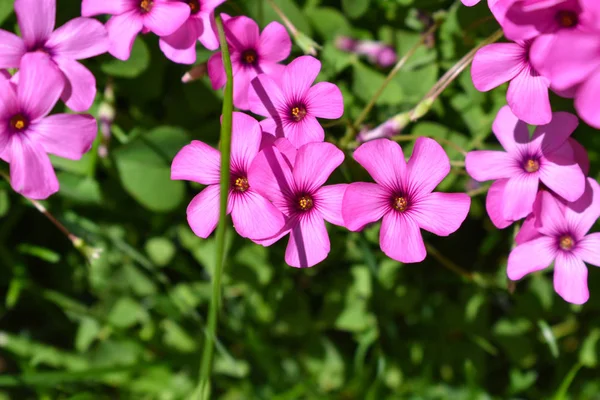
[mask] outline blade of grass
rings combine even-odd
[[[226,72],[227,80],[225,88],[222,116],[220,148],[221,148],[220,195],[220,213],[216,236],[216,263],[212,280],[212,293],[208,319],[208,327],[204,343],[201,362],[199,382],[194,394],[195,399],[210,399],[210,380],[215,339],[217,328],[217,318],[220,306],[221,284],[221,278],[223,270],[225,255],[226,212],[230,178],[230,158],[233,103],[233,77],[231,60],[221,18],[217,15],[216,20],[224,67]]]

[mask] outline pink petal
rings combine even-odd
[[[187,218],[189,226],[196,235],[202,238],[207,238],[213,232],[217,225],[219,219],[220,205],[219,201],[220,194],[219,185],[209,185],[193,198],[187,208]]]
[[[575,160],[580,167],[584,175],[588,175],[590,168],[590,162],[587,151],[582,145],[573,138],[568,138],[568,142],[573,150],[573,155],[574,153]]]
[[[370,141],[363,144],[353,153],[354,159],[366,169],[376,182],[392,191],[396,191],[402,188],[402,180],[406,174],[407,167],[402,150],[399,144],[388,139],[383,138]]]
[[[76,160],[80,159],[84,153],[90,150],[91,146],[97,135],[98,129],[96,121],[92,116],[88,115],[60,114],[53,114],[31,125],[28,135],[43,147],[45,152],[61,157]]]
[[[246,114],[239,112],[233,112],[231,148],[231,162],[232,170],[238,170],[245,173],[258,153],[262,137],[261,129],[258,121]]]
[[[422,236],[417,222],[406,213],[400,213],[395,211],[391,211],[384,215],[380,233],[380,242],[382,251],[389,257],[395,260],[405,263],[414,263],[423,261],[426,256],[426,251]]]
[[[117,15],[122,14],[135,8],[135,3],[129,0],[82,0],[81,15],[85,17],[89,17],[104,14]]]
[[[83,59],[99,55],[105,53],[108,49],[109,44],[107,31],[103,24],[94,19],[88,18],[76,18],[69,21],[52,33],[45,47],[49,49],[54,56],[59,56],[74,59]]]
[[[224,66],[222,60],[222,52],[217,52],[210,57],[207,64],[208,74],[213,89],[216,90],[222,88],[225,84],[227,80],[225,71]]]
[[[504,192],[507,181],[507,179],[500,179],[494,182],[493,182],[488,191],[486,199],[486,209],[492,223],[499,229],[503,229],[511,225],[515,221],[504,219]]]
[[[66,79],[65,88],[61,97],[68,107],[74,111],[81,112],[88,110],[92,105],[96,95],[96,81],[94,76],[87,68],[77,61],[64,58],[56,60],[59,67]]]
[[[426,195],[413,204],[408,212],[412,218],[416,221],[420,228],[426,230],[439,236],[447,236],[454,232],[459,228],[466,218],[470,209],[471,200],[468,195],[461,193],[446,193],[437,192]]]
[[[600,232],[596,232],[588,235],[576,243],[576,247],[573,252],[577,257],[581,259],[585,262],[592,265],[596,266],[600,266]]]
[[[322,186],[314,195],[315,207],[325,220],[333,224],[340,226],[344,226],[344,220],[342,214],[342,201],[346,190],[348,186],[347,184],[338,184],[334,185]]]
[[[552,121],[548,124],[537,127],[533,136],[532,141],[542,136],[543,136],[542,149],[543,153],[547,154],[560,148],[575,130],[579,124],[578,118],[573,114],[566,112],[556,112],[552,114]]]
[[[324,130],[315,117],[307,115],[303,120],[297,123],[291,123],[283,125],[284,134],[293,145],[298,148],[309,143],[319,142],[317,143],[323,142],[325,136],[324,134]]]
[[[344,107],[343,97],[339,88],[334,84],[327,82],[319,82],[309,89],[306,95],[306,105],[310,114],[320,118],[333,119],[339,118],[343,115]]]
[[[284,132],[282,122],[278,123],[272,118],[268,118],[263,120],[259,123],[263,132],[267,134],[272,135],[274,139],[278,138],[283,139],[287,139]],[[295,149],[293,145],[291,146]]]
[[[539,184],[539,177],[535,174],[529,174],[524,173],[512,177],[507,181],[504,192],[504,219],[515,221],[525,217],[531,213],[536,196]]]
[[[270,200],[281,210],[287,208],[287,198],[292,195],[293,189],[293,178],[291,169],[287,161],[278,149],[274,147],[264,149],[258,153],[251,165],[248,174],[249,185],[264,197]]]
[[[41,145],[30,139],[26,133],[12,138],[10,149],[6,150],[10,152],[10,168],[11,184],[14,190],[26,197],[33,199],[40,200],[45,199],[59,190],[59,184],[49,158],[41,146]]]
[[[536,227],[536,220],[533,214],[526,218],[518,232],[515,238],[515,244],[520,245],[538,238],[542,237],[543,235],[539,233],[538,229]]]
[[[320,61],[311,56],[301,56],[296,58],[291,62],[286,67],[282,77],[283,91],[287,99],[303,99],[306,93],[313,83],[320,71],[321,67]]]
[[[358,231],[364,228],[365,225],[377,221],[383,217],[385,213],[391,210],[391,200],[392,194],[382,186],[374,183],[356,182],[348,185],[342,201],[342,214],[344,222],[344,226],[351,231]]]
[[[543,190],[539,196],[540,200],[539,208],[536,212],[536,220],[537,230],[542,234],[555,237],[560,235],[569,230],[569,229],[565,215],[565,208],[550,192]]]
[[[407,165],[408,184],[411,192],[418,196],[431,193],[443,179],[447,176],[450,171],[450,163],[447,155],[441,146],[433,139],[424,137],[420,137],[416,141],[410,158]]]
[[[16,87],[8,80],[2,80],[0,83],[0,119],[5,121],[21,111],[19,105],[17,98]]]
[[[284,138],[279,138],[274,141],[273,145],[279,150],[289,166],[292,170],[295,163],[297,153],[297,149],[291,143],[288,139]]]
[[[293,177],[297,191],[311,193],[315,191],[325,183],[331,174],[344,160],[344,153],[331,143],[322,142],[311,143],[301,146],[297,153],[293,170]]]
[[[290,55],[291,49],[291,39],[284,26],[277,22],[270,22],[263,30],[260,36],[258,47],[259,53],[259,58],[275,62],[279,62],[285,60]]]
[[[27,50],[24,42],[21,38],[14,34],[0,29],[0,68],[19,68],[21,59]]]
[[[578,164],[575,162],[572,147],[565,142],[562,147],[540,159],[540,164],[539,175],[542,182],[557,194],[568,201],[576,201],[584,193],[586,178]]]
[[[549,97],[549,91],[550,81],[546,78],[540,75],[529,67],[527,67],[513,79],[509,85],[507,96],[507,101],[511,109],[518,118],[525,122],[535,125],[541,125],[549,123],[552,119],[552,114]]]
[[[167,58],[175,62],[183,64],[193,64],[196,60],[196,42],[202,28],[202,26],[197,27],[198,19],[190,18],[177,30],[171,35],[160,38],[159,43],[160,48]]]
[[[554,238],[545,236],[524,243],[514,248],[509,255],[507,266],[507,275],[512,280],[518,280],[530,273],[538,271],[547,268],[557,255],[556,243]]]
[[[278,210],[266,199],[251,189],[243,193],[230,195],[229,199],[232,204],[232,218],[234,226],[240,236],[258,240],[268,238],[276,235],[284,226],[285,222],[283,214]]]
[[[180,28],[189,17],[190,15],[190,8],[186,3],[174,1],[154,0],[151,10],[143,16],[143,21],[144,27],[159,36],[166,36],[170,35]]]
[[[228,42],[233,48],[233,49],[241,51],[248,49],[256,49],[259,38],[259,28],[255,21],[245,16],[238,16],[226,21],[224,28]]]
[[[142,20],[136,9],[122,14],[111,17],[108,21],[105,26],[108,32],[109,38],[109,53],[119,60],[127,60],[130,56],[134,41],[138,33],[142,32],[143,24]]]
[[[330,244],[329,239],[323,218],[318,213],[310,212],[304,215],[299,219],[299,223],[290,231],[290,238],[286,249],[285,258],[286,263],[291,266],[300,268],[311,267],[325,259],[330,251]]]
[[[476,5],[481,1],[479,0],[461,0],[463,4],[464,5],[470,7]]]
[[[586,188],[582,196],[576,201],[569,204],[564,213],[566,220],[571,231],[579,238],[583,237],[592,227],[596,221],[600,218],[600,188],[597,182],[592,178],[587,178]]]
[[[285,98],[278,84],[271,77],[264,74],[261,74],[252,80],[248,94],[248,102],[250,110],[254,113],[262,116],[275,118],[280,122],[279,109],[284,108],[286,104]]]
[[[577,91],[575,99],[575,107],[579,115],[585,122],[594,127],[600,129],[600,110],[598,106],[598,93],[600,93],[600,66],[597,71],[593,74],[581,85]]]
[[[37,45],[44,44],[54,29],[55,25],[56,7],[56,0],[14,0],[14,7],[21,33],[26,45],[30,48],[34,48]]]
[[[216,24],[213,11],[209,14],[204,14],[201,16],[201,20],[203,28],[200,32],[198,39],[207,50],[215,50],[219,47],[219,43]],[[222,0],[221,3],[225,0]]]
[[[491,180],[506,178],[513,176],[522,172],[519,168],[515,159],[509,153],[500,151],[492,151],[483,150],[479,151],[472,151],[466,154],[465,167],[468,174],[474,179],[481,182]]]
[[[559,252],[556,258],[554,272],[554,290],[566,301],[575,304],[584,304],[589,298],[589,292],[587,283],[588,271],[583,261],[573,254],[565,252]]]
[[[556,9],[548,8],[526,7],[524,2],[519,2],[512,0],[506,1],[513,7],[506,7],[506,17],[502,21],[502,27],[507,38],[511,40],[525,40],[534,38],[544,33],[551,33],[558,29],[558,25],[556,22]]]
[[[64,88],[64,79],[57,67],[47,55],[40,53],[29,53],[24,56],[21,64],[21,68],[19,72],[19,82],[17,90],[18,101],[28,116],[32,122],[48,114],[52,109],[58,100]]]
[[[513,112],[509,106],[504,106],[499,111],[493,123],[492,129],[496,137],[506,151],[512,154],[517,153],[522,149],[527,147],[527,144],[530,140],[530,134],[526,123],[520,120]]]
[[[524,48],[516,43],[499,43],[488,45],[477,51],[472,63],[471,72],[473,83],[476,89],[480,91],[488,91],[512,79],[525,67],[526,58],[526,52]]]
[[[220,180],[220,163],[221,159],[219,151],[207,145],[203,142],[194,140],[190,144],[183,147],[177,154],[172,162],[171,171],[171,180],[185,180],[192,181],[207,185],[211,185],[218,184]]]

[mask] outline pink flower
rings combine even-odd
[[[258,193],[253,183],[249,181],[248,172],[250,165],[259,151],[262,135],[258,121],[244,113],[234,112],[233,117],[231,152],[231,184],[228,197],[228,207],[227,214],[231,213],[234,226],[237,232],[243,237],[254,239],[268,238],[280,231],[284,224],[284,217],[271,203]],[[202,238],[207,238],[217,226],[220,208],[219,203],[220,190],[219,185],[221,156],[219,151],[199,141],[192,141],[192,143],[182,148],[173,161],[171,171],[171,179],[192,181],[208,186],[193,198],[187,209],[188,223],[196,235]]]
[[[474,85],[479,91],[488,91],[510,80],[507,96],[507,101],[514,114],[522,120],[532,125],[541,125],[549,123],[552,118],[551,108],[548,91],[550,86],[550,80],[539,74],[532,66],[529,60],[529,55],[531,43],[527,42],[520,42],[516,43],[500,43],[488,45],[477,51],[473,60],[471,72]]]
[[[175,62],[185,64],[193,64],[196,60],[196,42],[199,40],[208,50],[216,50],[219,46],[214,15],[214,9],[226,0],[178,0],[189,5],[191,13],[189,17],[180,28],[170,35],[161,37],[159,41],[159,45],[166,57]]]
[[[420,228],[440,236],[447,236],[458,229],[467,216],[470,206],[470,197],[462,193],[432,193],[433,189],[447,176],[450,170],[450,162],[442,147],[432,139],[421,137],[416,142],[411,158],[406,162],[400,145],[388,139],[377,139],[361,145],[354,153],[355,160],[363,166],[374,179],[376,183],[359,182],[350,184],[347,189],[342,202],[342,213],[346,227],[353,231],[361,230],[364,226],[383,218],[380,234],[381,249],[388,256],[400,262],[409,263],[419,262],[425,259],[426,251]]]
[[[299,148],[297,153],[286,139],[279,139],[276,146],[268,147],[261,151],[252,164],[249,173],[250,181],[257,191],[270,200],[287,217],[287,223],[279,234],[260,244],[270,245],[285,235],[290,234],[285,256],[286,264],[295,267],[311,267],[325,259],[330,250],[329,239],[324,221],[343,226],[341,211],[341,201],[347,185],[342,184],[323,186],[332,172],[341,164],[344,158],[343,152],[330,143],[310,143]]]
[[[234,105],[238,108],[248,110],[248,88],[252,80],[260,73],[271,74],[280,74],[284,67],[278,63],[289,57],[291,49],[291,40],[285,28],[277,22],[272,22],[265,27],[263,31],[259,34],[259,28],[255,21],[245,16],[240,16],[226,20],[224,26],[227,42],[229,46],[234,78]],[[208,62],[208,73],[214,90],[224,86],[226,82],[225,70],[223,65],[221,51],[212,55]]]
[[[600,216],[600,188],[595,180],[589,178],[586,192],[578,201],[565,205],[558,201],[548,192],[543,192],[541,196],[541,210],[537,229],[540,236],[519,245],[509,255],[507,270],[508,277],[512,280],[518,280],[527,274],[547,268],[554,261],[554,289],[564,300],[576,304],[583,304],[589,299],[589,293],[587,283],[587,269],[584,262],[600,267],[600,233],[586,234]]]
[[[44,53],[52,59],[53,63],[43,63],[51,69],[60,69],[65,87],[61,97],[70,109],[77,111],[85,111],[92,105],[96,92],[96,82],[92,73],[76,60],[84,59],[98,55],[107,51],[108,43],[106,30],[100,22],[89,18],[76,18],[72,20],[55,30],[56,0],[15,0],[14,6],[21,33],[22,39],[14,34],[0,29],[0,43],[2,43],[2,51],[0,55],[0,68],[19,68],[24,54],[35,52]]]
[[[478,4],[481,0],[461,0],[463,4],[464,5],[470,7]]]
[[[10,164],[11,184],[15,191],[29,198],[36,199],[44,199],[59,190],[59,184],[47,153],[66,158],[77,160],[90,149],[98,130],[96,120],[88,115],[60,114],[47,116],[58,100],[63,89],[63,77],[57,69],[51,67],[52,60],[40,53],[26,54],[22,60],[18,86],[5,79],[0,80],[0,157]]]
[[[585,187],[585,176],[576,161],[573,149],[567,140],[579,123],[574,115],[564,112],[554,113],[551,123],[537,127],[533,137],[529,139],[529,132],[525,123],[521,121],[505,106],[499,112],[493,125],[493,131],[505,151],[473,151],[468,153],[466,159],[466,169],[470,176],[479,181],[507,179],[496,184],[495,190],[503,191],[502,202],[495,204],[496,213],[502,213],[498,220],[515,221],[525,217],[531,213],[540,182],[568,201],[575,201],[583,194]]]
[[[141,32],[145,33],[152,32],[159,36],[167,36],[172,34],[184,24],[190,15],[190,7],[183,2],[166,0],[82,0],[82,15],[87,17],[102,14],[113,15],[106,24],[110,43],[108,51],[112,55],[121,60],[128,60],[135,38]]]
[[[312,56],[301,56],[292,61],[284,70],[281,76],[281,86],[272,77],[262,74],[252,81],[249,93],[249,103],[251,111],[259,115],[270,117],[260,123],[264,130],[278,137],[286,137],[297,148],[307,143],[314,142],[320,142],[324,140],[324,131],[316,118],[336,119],[342,116],[344,107],[342,94],[337,86],[328,82],[322,82],[312,85],[321,69],[321,63]]]

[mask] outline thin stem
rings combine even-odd
[[[564,400],[566,397],[568,389],[574,379],[579,371],[583,366],[582,362],[577,362],[570,370],[566,376],[563,380],[554,397],[554,400]]]
[[[294,37],[297,36],[298,32],[297,28],[296,28],[279,7],[273,0],[266,0],[269,4],[271,7],[280,18]]]
[[[360,128],[360,124],[364,121],[387,86],[395,76],[418,49],[431,34],[437,30],[439,23],[435,22],[426,32],[422,34],[420,38],[395,65],[388,75],[383,83],[373,96],[355,121],[353,125],[356,132]]]
[[[196,389],[194,398],[205,399],[210,398],[210,380],[215,339],[217,328],[217,318],[220,307],[221,285],[221,279],[224,265],[225,253],[225,235],[227,227],[226,213],[227,209],[227,203],[230,181],[230,158],[233,103],[233,77],[231,60],[221,18],[217,15],[216,20],[224,67],[226,72],[227,80],[225,89],[222,115],[221,138],[220,210],[219,221],[216,236],[216,262],[213,272],[212,293],[208,319],[208,326],[202,354],[199,384]]]
[[[485,287],[490,285],[482,276],[477,273],[472,273],[464,269],[446,257],[439,251],[429,243],[425,244],[428,254],[432,255],[441,265],[460,276],[464,279],[468,281],[476,284],[482,287]]]
[[[491,185],[485,185],[483,186],[466,192],[467,195],[471,197],[474,197],[478,195],[487,193]]]

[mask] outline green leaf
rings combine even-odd
[[[344,15],[336,9],[329,7],[320,7],[308,10],[306,14],[316,31],[325,39],[334,40],[337,35],[350,35],[352,32],[352,27]],[[322,55],[327,53],[324,48]]]
[[[3,0],[1,1],[0,2],[0,25],[1,25],[13,14],[14,10],[14,0]]]
[[[193,338],[179,325],[173,321],[169,320],[164,320],[161,324],[161,326],[164,331],[163,339],[166,345],[182,353],[193,353],[197,348],[197,341]]]
[[[172,259],[175,254],[176,249],[172,242],[168,239],[163,237],[155,237],[149,239],[146,243],[145,248],[148,255],[152,262],[161,267],[167,266]]]
[[[127,297],[124,297],[119,299],[113,307],[108,315],[108,321],[117,328],[128,328],[139,322],[147,317],[146,310],[142,308],[140,304],[132,299]]]
[[[97,336],[100,331],[101,327],[97,320],[89,317],[83,317],[76,334],[75,343],[75,347],[77,351],[82,353],[87,351],[94,340]]]
[[[10,208],[10,200],[7,191],[3,189],[0,189],[0,218],[5,216],[8,212]]]
[[[366,66],[360,62],[356,62],[354,65],[353,81],[352,90],[358,97],[366,103],[371,99],[384,82],[385,76],[372,68]],[[395,80],[391,80],[375,104],[378,105],[382,105],[386,104],[391,105],[398,105],[403,99],[402,89]]]
[[[363,15],[369,8],[370,0],[342,0],[342,9],[346,15],[347,15],[351,18],[355,19]]]
[[[125,61],[115,59],[105,62],[101,65],[101,70],[105,73],[112,76],[126,78],[135,78],[144,72],[150,64],[150,54],[146,44],[141,37],[138,36],[135,41],[129,59]]]

